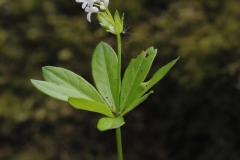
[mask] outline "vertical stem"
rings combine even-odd
[[[120,95],[119,97],[120,93],[121,79],[121,37],[119,33],[117,36],[117,45],[118,49],[117,47],[118,61],[118,67],[117,82],[117,92],[119,92],[115,95],[117,95],[116,101],[117,100],[116,108],[116,112],[118,115],[120,108]]]
[[[118,156],[118,160],[123,160],[122,146],[121,135],[121,131],[120,127],[118,128],[116,128],[116,136],[117,148]]]
[[[116,95],[119,96],[115,99],[117,99],[116,110],[117,115],[118,115],[120,108],[120,94],[121,78],[121,37],[119,33],[117,36],[117,46],[118,50],[117,48],[118,60],[118,66],[117,83],[117,90],[118,94]],[[123,160],[122,146],[121,135],[121,131],[120,127],[118,128],[116,128],[116,140],[117,146],[118,160]]]

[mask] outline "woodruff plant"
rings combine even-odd
[[[157,52],[157,50],[152,47],[141,53],[136,59],[132,59],[124,74],[122,81],[121,78],[121,34],[123,31],[124,15],[120,16],[117,10],[113,17],[108,8],[109,0],[76,0],[76,2],[82,3],[82,8],[87,12],[87,20],[91,22],[91,13],[97,13],[100,24],[106,31],[116,35],[117,39],[117,55],[109,44],[102,42],[98,44],[94,51],[92,59],[92,73],[96,87],[96,89],[82,77],[68,70],[58,67],[48,66],[42,67],[44,81],[36,80],[31,80],[32,84],[38,89],[44,93],[54,98],[61,100],[66,101],[75,108],[99,113],[105,116],[98,121],[97,128],[101,131],[106,131],[112,129],[116,129],[116,134],[118,157],[119,160],[123,160],[121,137],[121,132],[120,127],[125,124],[123,116],[131,111],[148,98],[153,92],[150,88],[163,78],[172,67],[177,62],[178,58],[172,61],[161,68],[154,74],[150,80],[146,81],[145,80]]]

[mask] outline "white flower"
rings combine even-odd
[[[88,12],[87,17],[87,19],[90,23],[91,21],[91,14],[94,13],[98,12],[100,10],[96,7],[86,7],[85,10],[85,12]]]
[[[103,0],[104,3],[107,7],[109,3],[109,0]]]
[[[85,12],[88,12],[87,17],[87,19],[90,23],[91,21],[91,14],[94,13],[98,12],[99,10],[98,8],[94,6],[94,3],[98,3],[98,5],[96,6],[98,6],[103,10],[105,10],[109,3],[109,0],[76,0],[76,2],[81,3],[83,3],[82,6],[83,9],[85,9]]]
[[[105,6],[108,6],[109,2],[109,0],[97,0],[95,1],[99,3],[103,2]]]
[[[93,7],[93,4],[98,0],[76,0],[76,2],[80,3],[84,3],[82,5],[83,10],[85,7]]]
[[[102,2],[100,2],[100,8],[103,10],[107,9],[106,8],[105,4]]]

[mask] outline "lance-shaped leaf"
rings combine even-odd
[[[118,60],[115,52],[114,51],[108,44],[101,42],[96,48],[93,54],[92,63],[92,72],[94,80],[94,81],[99,92],[112,110],[115,110],[116,106],[116,100],[118,96],[119,92],[118,90],[117,92],[117,72]]]
[[[120,108],[122,112],[126,107],[130,106],[132,102],[136,100],[142,96],[142,88],[138,86],[140,86],[142,84],[146,77],[148,73],[154,59],[156,55],[157,50],[152,47],[147,50],[148,51],[143,52],[135,59],[131,60],[131,61],[128,67],[125,72],[122,84],[121,94],[120,101]]]
[[[164,66],[159,69],[153,76],[149,81],[141,83],[137,88],[136,86],[136,91],[138,92],[140,96],[144,95],[148,90],[163,78],[174,65],[177,61],[179,58],[176,59],[170,62]]]
[[[145,100],[146,100],[148,96],[152,93],[154,92],[152,91],[148,92],[150,93],[145,94],[149,89],[164,77],[177,61],[180,58],[177,58],[164,66],[157,71],[149,81],[142,83],[136,87],[136,91],[140,97],[136,97],[128,106],[126,106],[121,115],[122,116],[123,116],[130,111],[136,107]]]
[[[124,115],[132,110],[140,104],[147,99],[150,94],[154,93],[154,91],[150,91],[150,92],[137,99],[136,99],[128,106],[124,109],[120,116],[124,116]]]
[[[114,116],[111,111],[109,107],[105,104],[94,101],[89,100],[81,98],[79,98],[69,97],[68,100],[69,103],[75,108],[84,110],[93,112],[100,113],[107,116],[111,117],[115,117]]]
[[[142,88],[144,88],[142,92],[143,95],[145,93],[153,86],[165,76],[168,72],[175,64],[178,60],[180,58],[176,58],[178,59],[173,60],[164,66],[159,69],[153,76],[149,81],[142,83]]]
[[[100,131],[104,131],[112,129],[118,128],[125,124],[123,117],[109,118],[111,117],[104,117],[100,119],[97,125],[97,127]]]
[[[60,100],[67,101],[69,96],[74,97],[83,97],[88,98],[85,95],[81,94],[77,91],[73,89],[65,87],[66,86],[60,86],[60,85],[49,82],[36,80],[31,80],[32,84],[38,89],[44,93],[52,97]]]
[[[44,79],[48,82],[33,80],[32,79],[32,83],[40,90],[46,94],[55,98],[62,100],[67,101],[68,97],[83,98],[96,101],[101,103],[105,103],[101,96],[94,87],[81,77],[78,75],[68,70],[61,68],[57,67],[47,66],[48,67],[43,67],[43,75]]]

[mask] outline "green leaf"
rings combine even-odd
[[[120,108],[122,112],[125,108],[130,106],[132,102],[139,98],[143,95],[142,93],[143,87],[142,89],[141,85],[145,79],[149,71],[153,61],[156,55],[157,50],[152,47],[147,50],[148,51],[143,52],[135,59],[131,60],[131,61],[128,67],[125,72],[122,84],[121,94],[120,101],[121,102],[120,107]]]
[[[67,101],[69,96],[74,97],[84,97],[84,95],[79,94],[79,92],[73,89],[65,87],[66,86],[60,86],[60,85],[49,82],[36,80],[31,80],[32,84],[38,89],[44,93],[52,97],[60,100]]]
[[[153,76],[150,80],[144,83],[142,83],[142,87],[143,86],[145,87],[143,92],[141,93],[143,94],[147,92],[147,90],[148,90],[153,86],[165,76],[168,72],[175,64],[178,60],[179,58],[176,59],[170,62],[158,70]]]
[[[45,80],[54,84],[51,88],[60,86],[61,89],[55,90],[58,92],[58,96],[60,96],[60,98],[56,96],[55,92],[54,95],[50,95],[52,92],[43,87],[39,86],[41,84],[46,84],[44,83],[39,83],[38,88],[39,89],[45,93],[53,97],[54,97],[59,99],[64,98],[59,95],[65,96],[64,99],[66,102],[68,97],[82,98],[96,101],[101,103],[105,103],[105,102],[95,88],[84,79],[78,75],[68,70],[62,68],[49,66],[45,66],[47,67],[43,67],[43,76]],[[68,93],[65,91],[68,91],[70,90],[72,91]],[[50,85],[49,83],[48,86]]]
[[[115,111],[116,107],[116,99],[119,93],[118,94],[117,87],[117,70],[118,60],[115,52],[114,51],[108,44],[101,42],[96,48],[93,54],[92,63],[92,72],[95,83],[97,88],[99,92],[112,110]]]
[[[107,116],[111,117],[115,117],[114,116],[111,111],[109,107],[105,104],[94,101],[89,100],[81,98],[77,98],[69,97],[68,100],[69,103],[75,108],[84,110],[94,112],[100,113]]]
[[[154,91],[150,91],[150,92],[144,95],[138,99],[135,100],[127,107],[125,109],[121,114],[120,116],[124,116],[124,115],[132,110],[140,104],[147,99],[150,94],[154,93]]]
[[[103,117],[105,118],[101,118],[98,123],[97,126],[97,127],[100,131],[104,131],[112,129],[118,128],[125,124],[123,117],[112,118],[108,117]]]

